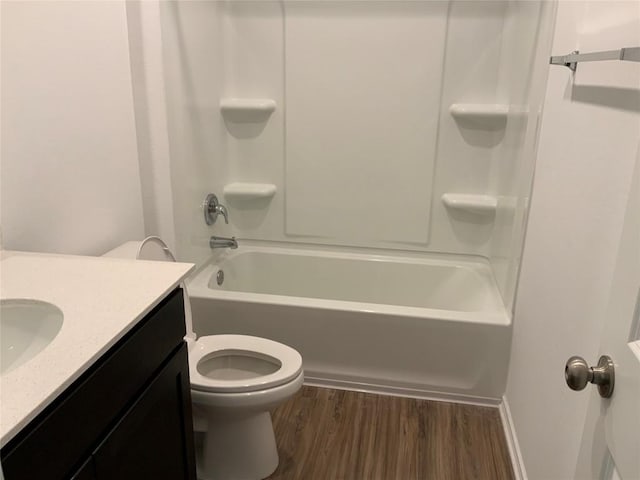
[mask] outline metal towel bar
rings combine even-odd
[[[639,62],[640,62],[640,47],[627,47],[622,49],[587,53],[580,53],[577,50],[567,55],[561,56],[550,56],[550,64],[555,65],[563,65],[575,72],[577,67],[577,63],[581,62],[592,61],[617,60]]]

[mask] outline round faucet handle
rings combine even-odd
[[[208,194],[203,203],[203,210],[205,222],[208,225],[212,225],[216,222],[218,215],[222,215],[224,218],[226,223],[228,224],[228,212],[225,206],[219,203],[217,196],[214,194]]]

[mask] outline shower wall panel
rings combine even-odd
[[[331,243],[339,242],[365,246],[424,246],[428,244],[434,168],[446,30],[447,2],[288,2],[285,7],[286,137],[285,177],[286,235],[293,237],[313,237]]]
[[[499,95],[509,107],[509,114],[502,141],[492,152],[490,175],[490,189],[498,201],[488,255],[496,280],[508,311],[512,310],[517,282],[534,167],[538,129],[548,70],[547,59],[550,53],[550,27],[555,5],[551,2],[531,2],[510,2],[507,6],[503,33],[498,84]]]
[[[491,212],[482,213],[461,209],[448,208],[441,202],[444,194],[481,195],[490,195],[491,154],[502,139],[503,131],[501,122],[494,125],[485,125],[482,120],[472,121],[453,117],[450,108],[456,104],[483,106],[502,103],[497,87],[506,3],[502,1],[455,1],[450,3],[448,13],[448,23],[443,70],[444,78],[439,115],[439,127],[435,177],[432,192],[433,199],[431,239],[429,247],[432,251],[479,255],[486,256],[490,245],[494,218]]]
[[[402,249],[488,256],[494,218],[449,210],[442,202],[443,193],[490,193],[491,156],[497,134],[460,126],[448,111],[452,102],[495,103],[505,2],[335,1],[230,1],[170,3],[165,18],[168,45],[165,69],[183,85],[183,93],[171,92],[167,103],[181,107],[173,119],[172,144],[189,143],[172,162],[187,176],[174,190],[183,191],[185,182],[191,185],[187,217],[179,213],[175,223],[199,221],[194,193],[215,192],[230,210],[230,224],[177,228],[192,233],[182,244],[198,255],[184,257],[199,262],[208,238],[199,232],[251,239]],[[232,99],[273,101],[276,110],[259,118],[233,118],[220,112],[220,103]],[[225,187],[238,182],[273,185],[276,195],[268,198],[248,198],[225,196]]]
[[[491,194],[491,156],[501,134],[458,124],[448,109],[454,103],[490,104],[499,101],[497,89],[505,2],[347,1],[223,1],[162,3],[173,184],[176,208],[177,249],[182,257],[200,263],[206,254],[209,235],[235,235],[239,238],[414,250],[488,256],[494,217],[447,209],[442,200],[443,193]],[[220,103],[233,99],[272,101],[276,108],[268,116],[236,118],[221,113]],[[199,208],[206,193],[215,192],[230,211],[229,224],[204,225]],[[266,199],[225,196],[225,186],[238,183],[273,185],[276,194]]]
[[[171,182],[173,198],[176,251],[180,260],[202,263],[211,255],[208,240],[211,233],[203,218],[202,203],[207,193],[214,188],[213,179],[228,177],[227,156],[227,133],[218,108],[224,80],[220,74],[224,59],[221,38],[224,5],[220,2],[159,2],[162,23],[163,71],[165,77],[167,114],[171,161]]]
[[[224,99],[267,99],[275,102],[275,109],[270,115],[246,118],[223,115],[218,107],[211,113],[223,119],[227,152],[223,155],[212,155],[209,160],[215,166],[224,164],[225,175],[212,175],[209,188],[217,194],[230,211],[230,225],[216,224],[211,231],[216,235],[236,235],[242,238],[273,240],[282,239],[284,228],[284,199],[286,188],[284,181],[284,121],[286,110],[284,76],[284,20],[283,3],[279,1],[230,1],[221,3],[222,26],[216,41],[223,46],[224,58],[217,66],[216,75],[223,80],[218,102]],[[273,198],[232,198],[224,196],[224,186],[238,182],[275,185],[277,192]]]

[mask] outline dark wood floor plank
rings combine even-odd
[[[497,408],[490,408],[304,386],[298,394],[274,411],[273,420],[280,457],[280,464],[270,479],[275,480],[486,480],[513,480],[513,474]]]

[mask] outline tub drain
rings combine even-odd
[[[218,270],[217,274],[216,275],[216,279],[217,283],[219,286],[223,284],[224,280],[224,274],[223,270]]]

